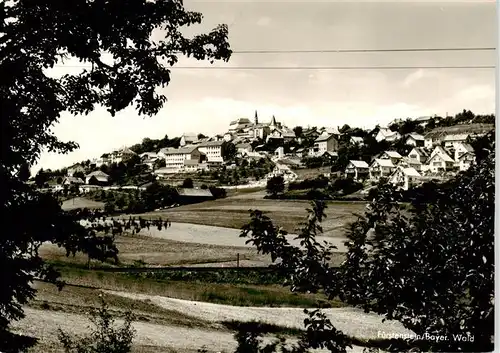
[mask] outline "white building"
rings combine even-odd
[[[186,133],[182,135],[180,141],[180,145],[181,147],[197,143],[198,141],[198,139],[197,134],[191,133]]]
[[[379,128],[379,130],[375,138],[378,142],[385,140],[385,141],[392,142],[397,140],[401,138],[401,135],[396,131],[391,131],[390,129],[386,128]]]
[[[75,173],[80,173],[78,172],[85,173],[85,169],[82,165],[78,164],[75,164],[67,169],[67,176],[69,177],[73,177]]]
[[[169,171],[172,173],[175,173],[183,170],[185,165],[184,161],[188,160],[192,160],[198,163],[202,162],[206,158],[205,154],[200,151],[198,146],[194,145],[195,146],[189,146],[178,148],[164,148],[159,151],[158,156],[165,160],[165,168],[161,168],[162,172]]]
[[[462,154],[456,159],[455,164],[458,168],[460,171],[464,171],[470,168],[475,162],[476,158],[474,153],[470,152],[465,152],[467,153]]]
[[[382,178],[388,178],[393,172],[395,168],[395,166],[390,159],[375,159],[372,163],[369,168],[369,176],[371,180],[377,181],[381,179]]]
[[[430,158],[430,152],[424,148],[420,147],[414,147],[409,153],[405,160],[409,167],[412,167],[418,171],[424,171],[427,169],[426,166],[427,159]]]
[[[455,165],[455,161],[438,145],[431,155],[427,162],[427,169],[435,173],[454,170]]]
[[[387,159],[391,160],[394,165],[396,165],[404,158],[396,151],[384,151],[379,157],[379,159]]]
[[[88,184],[94,176],[99,183],[108,183],[109,181],[109,175],[101,171],[95,171],[93,172],[92,172],[85,177],[85,183]]]
[[[408,168],[398,167],[390,177],[389,182],[398,187],[404,190],[408,190],[411,187],[418,185],[421,181],[421,175],[415,169],[410,167]]]
[[[309,152],[313,155],[322,155],[326,152],[334,152],[338,150],[338,141],[335,135],[327,133],[322,133],[314,142],[314,146],[313,146],[311,151]]]
[[[206,155],[206,159],[208,163],[221,163],[223,162],[222,151],[222,145],[223,145],[225,141],[208,141],[206,142],[201,143],[197,146],[199,147],[199,151],[205,154]]]
[[[406,139],[405,142],[406,145],[411,145],[417,147],[423,147],[425,143],[425,137],[419,134],[413,133],[411,134],[409,134]]]
[[[279,176],[283,176],[285,182],[289,182],[295,180],[297,177],[296,173],[294,173],[288,165],[285,165],[277,163],[274,168],[272,172],[267,175],[267,179],[271,179],[272,177]]]
[[[352,136],[350,139],[350,144],[357,145],[361,146],[364,145],[364,141],[362,137],[356,136]]]
[[[366,179],[369,175],[369,165],[364,161],[354,160],[350,160],[345,170],[345,176],[349,178],[353,178],[355,180],[361,180]]]
[[[275,156],[278,160],[284,158],[285,154],[284,152],[284,148],[285,147],[281,146],[277,148],[276,149],[274,152],[274,158]]]
[[[454,135],[449,134],[451,135],[446,135],[443,140],[445,148],[446,147],[454,147],[459,144],[465,143],[467,139],[470,136],[467,134],[452,134]]]

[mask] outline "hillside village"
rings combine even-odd
[[[429,180],[447,180],[461,171],[467,170],[475,161],[474,149],[471,145],[472,141],[494,129],[494,115],[476,116],[471,112],[465,110],[455,116],[443,118],[433,116],[402,120],[396,119],[386,126],[377,126],[369,131],[345,125],[341,127],[289,127],[274,116],[262,120],[256,111],[253,119],[239,118],[229,123],[227,131],[210,137],[197,133],[186,133],[177,138],[158,140],[144,139],[142,143],[119,149],[95,159],[73,165],[57,173],[56,182],[48,183],[54,191],[70,187],[77,188],[83,193],[102,188],[144,189],[155,180],[163,183],[178,184],[187,177],[226,189],[265,186],[266,181],[275,176],[282,176],[286,183],[304,179],[305,171],[315,169],[317,175],[350,179],[368,186],[385,179],[405,190]],[[123,181],[114,176],[121,167],[121,173],[136,176]]]

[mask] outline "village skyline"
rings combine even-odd
[[[79,143],[81,149],[66,155],[43,154],[38,165],[55,168],[137,142],[146,137],[159,138],[197,132],[210,135],[224,131],[231,120],[244,117],[252,118],[255,109],[263,119],[270,119],[272,114],[292,128],[297,125],[338,126],[346,123],[360,127],[372,127],[399,118],[433,115],[453,115],[465,109],[481,114],[489,114],[495,110],[495,82],[493,70],[484,68],[450,69],[428,68],[433,67],[475,66],[494,65],[494,51],[460,51],[339,53],[325,52],[340,49],[353,49],[470,48],[495,47],[495,3],[462,2],[390,3],[290,3],[284,12],[282,3],[184,1],[186,8],[204,13],[203,23],[191,31],[207,31],[222,23],[228,24],[230,45],[234,53],[228,63],[208,63],[180,57],[178,62],[172,69],[172,80],[166,88],[159,90],[169,98],[161,111],[155,117],[140,117],[131,106],[113,117],[100,107],[84,118],[64,114],[53,130],[57,137]],[[79,72],[83,68],[81,63],[69,60],[51,70],[54,75]],[[316,69],[323,67],[368,67],[372,69],[339,70]],[[378,70],[373,67],[391,67],[395,70]]]

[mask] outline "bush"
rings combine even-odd
[[[227,194],[226,190],[222,188],[214,187],[213,186],[208,188],[214,197],[215,198],[217,199],[224,198],[228,195]]]
[[[349,178],[339,178],[341,179],[336,179],[330,188],[330,191],[336,193],[340,192],[345,195],[351,194],[362,189],[363,188],[363,184],[355,181],[353,179]]]
[[[191,178],[188,178],[184,179],[184,180],[182,184],[182,188],[193,188],[194,186],[193,180]]]
[[[314,179],[308,179],[298,182],[291,182],[288,187],[288,190],[294,190],[315,189],[319,189],[328,187],[329,179],[323,176],[318,177]]]
[[[284,180],[283,176],[274,176],[267,181],[266,189],[267,193],[274,197],[275,197],[279,194],[283,193],[285,188]]]
[[[65,353],[130,353],[132,348],[132,342],[135,332],[132,326],[132,316],[130,312],[125,313],[125,323],[120,327],[116,327],[116,324],[104,300],[102,300],[101,307],[90,314],[90,319],[95,327],[91,329],[90,336],[78,336],[73,340],[70,335],[59,329],[59,339],[63,346]]]

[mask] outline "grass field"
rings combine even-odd
[[[104,203],[95,201],[82,197],[77,197],[64,201],[61,207],[62,207],[63,210],[70,210],[80,208],[99,209],[103,209],[104,207]]]
[[[238,253],[241,262],[252,262],[259,263],[263,266],[270,264],[270,260],[269,256],[259,255],[255,249],[246,247],[238,247],[222,246],[181,242],[138,235],[127,235],[123,236],[117,236],[115,241],[119,250],[119,259],[122,265],[132,265],[137,261],[145,263],[145,265],[180,266],[209,263],[235,263]],[[67,257],[65,251],[55,245],[49,244],[44,244],[40,249],[40,253],[43,259],[58,263],[69,263],[83,265],[87,264],[87,257],[80,253],[75,256]],[[343,261],[343,256],[338,255],[337,263]]]
[[[299,223],[304,221],[307,214],[306,208],[310,207],[309,202],[305,201],[254,199],[250,198],[244,199],[235,197],[206,202],[198,204],[186,205],[158,212],[149,212],[140,216],[146,218],[155,218],[159,217],[175,222],[198,224],[234,228],[240,228],[250,220],[249,211],[257,209],[262,211],[274,221],[275,225],[283,227],[287,231],[291,233],[295,232]],[[348,224],[356,220],[355,214],[364,213],[365,203],[361,202],[333,202],[326,203],[328,207],[325,212],[328,218],[323,222],[324,236],[343,237]]]
[[[59,267],[63,280],[69,285],[91,289],[99,289],[153,295],[158,295],[181,299],[241,306],[260,306],[277,307],[281,306],[298,307],[313,307],[326,304],[324,296],[320,294],[301,294],[291,293],[290,289],[278,284],[266,284],[237,283],[236,279],[233,283],[215,283],[219,281],[208,276],[204,278],[200,276],[194,280],[175,280],[152,278],[143,275],[105,272],[88,270],[69,266]],[[70,301],[62,304],[82,305],[88,299],[77,299],[78,295],[85,298],[87,291],[80,289],[72,290],[76,303],[72,303],[71,295],[57,295],[57,289],[54,285],[52,296],[47,292],[36,299],[57,302],[59,297],[68,297]],[[333,307],[341,306],[340,302],[335,300],[327,302]]]

